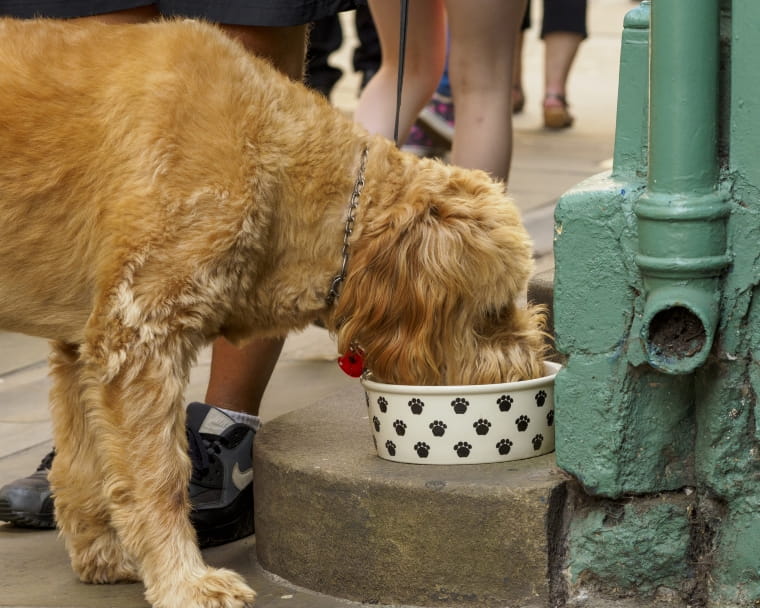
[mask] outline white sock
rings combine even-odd
[[[262,424],[260,417],[242,412],[222,408],[218,408],[224,413],[236,422],[248,425],[255,431],[257,431],[261,428]]]

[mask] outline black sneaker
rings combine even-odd
[[[200,546],[207,547],[223,544],[254,534],[253,509],[252,445],[255,432],[250,426],[235,421],[218,409],[202,403],[191,403],[187,408],[187,430],[190,455],[193,467],[189,490],[192,505],[191,520],[196,530]]]
[[[27,477],[19,479],[0,488],[0,521],[5,521],[20,527],[48,529],[55,528],[53,500],[47,476],[55,454],[54,449],[43,458],[35,473]]]
[[[201,547],[215,546],[236,540],[253,534],[252,442],[255,431],[248,425],[237,423],[216,408],[200,403],[191,403],[187,409],[187,432],[193,469],[189,489],[192,505],[191,520],[196,530]],[[42,461],[35,473],[6,485],[0,489],[0,521],[9,522],[19,527],[55,529],[53,499],[47,477],[55,454],[53,449]]]

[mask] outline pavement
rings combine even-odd
[[[609,168],[613,151],[620,38],[624,14],[636,5],[629,0],[589,0],[589,37],[580,48],[569,83],[568,98],[577,123],[570,129],[560,132],[544,131],[541,122],[543,47],[534,29],[526,37],[524,48],[524,87],[527,101],[524,112],[514,118],[514,149],[509,190],[523,211],[523,218],[535,241],[537,271],[552,269],[553,209],[560,194],[587,177]],[[0,524],[0,606],[64,608],[94,607],[135,608],[147,606],[141,585],[90,586],[79,583],[70,568],[63,544],[54,532],[26,530]],[[31,473],[52,445],[47,396],[50,384],[47,375],[47,342],[42,339],[0,332],[0,485]],[[330,336],[322,329],[314,327],[289,337],[263,400],[261,414],[265,422],[339,392],[354,390],[356,381],[344,375],[335,364],[336,348]],[[360,605],[299,588],[266,572],[255,562],[254,537],[203,552],[210,563],[231,567],[243,573],[258,591],[260,608],[289,607],[333,608]],[[205,349],[193,369],[186,395],[188,401],[203,400],[211,356]],[[333,93],[333,104],[349,113],[355,105],[359,75],[347,72]],[[349,66],[349,52],[355,42],[349,15],[343,15],[347,41],[332,59],[338,65]],[[533,23],[540,23],[540,13],[535,13]]]

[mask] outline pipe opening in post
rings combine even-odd
[[[694,356],[703,350],[707,342],[707,334],[704,324],[694,312],[683,306],[672,306],[656,313],[650,321],[648,335],[648,342],[650,353],[656,357],[673,360],[682,360]]]

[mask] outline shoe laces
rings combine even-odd
[[[223,438],[219,436],[203,435],[197,430],[193,428],[187,428],[188,447],[193,469],[192,473],[193,477],[203,477],[209,472],[212,459],[220,454],[223,444]]]

